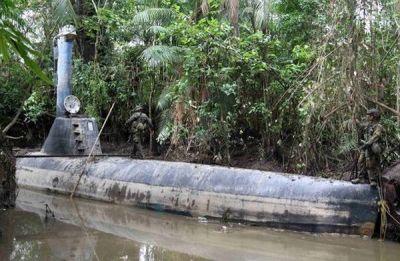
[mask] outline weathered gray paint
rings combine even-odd
[[[70,155],[89,154],[92,147],[95,144],[96,138],[99,132],[95,118],[83,118],[73,117],[69,118],[61,117],[57,117],[54,122],[43,146],[42,151],[44,153],[55,155]],[[100,154],[102,153],[99,140],[93,150],[93,154]],[[93,128],[89,129],[89,124],[91,124]]]
[[[123,159],[125,158],[107,158],[93,162],[88,166],[79,186],[76,195],[105,201],[150,208],[160,210],[178,212],[196,216],[207,216],[233,220],[262,223],[274,226],[319,232],[335,232],[355,234],[370,233],[375,223],[377,215],[376,203],[377,191],[366,185],[354,185],[348,182],[329,180],[288,174],[174,162]],[[17,178],[20,186],[63,193],[69,193],[73,188],[83,165],[84,159],[67,159],[61,158],[51,158],[17,159]]]

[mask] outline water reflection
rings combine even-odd
[[[152,245],[143,244],[140,248],[139,261],[154,261],[154,257],[153,250],[154,246]]]
[[[2,231],[2,237],[0,237],[0,260],[144,260],[148,261],[153,260],[204,260],[204,259],[181,253],[177,253],[156,247],[152,245],[144,244],[88,228],[85,228],[61,222],[56,219],[50,219],[45,223],[44,215],[24,211],[20,209],[0,211],[0,227]]]
[[[159,260],[279,260],[377,260],[397,260],[400,255],[400,244],[337,236],[326,236],[274,231],[263,228],[253,228],[237,225],[223,227],[217,223],[200,223],[193,219],[184,217],[85,200],[76,200],[72,202],[64,197],[44,194],[25,190],[21,190],[17,201],[18,209],[0,213],[0,226],[4,232],[3,236],[0,240],[0,260],[144,260],[148,261]],[[50,218],[45,223],[46,203],[54,213],[56,219]]]

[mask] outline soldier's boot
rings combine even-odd
[[[371,180],[373,181],[370,181],[370,186],[373,187],[377,187],[377,182],[375,180]]]
[[[353,184],[364,184],[369,183],[365,180],[367,179],[361,178],[354,178],[356,179],[352,179],[351,182]]]
[[[367,173],[368,173],[369,183],[371,187],[376,187],[377,185],[377,179],[376,174],[374,169],[369,169]]]
[[[358,160],[357,164],[359,169],[358,176],[354,179],[350,181],[354,184],[363,184],[367,183],[368,179],[367,180],[366,162],[366,157],[364,152],[362,152],[359,157]]]
[[[379,167],[377,167],[373,169],[368,172],[370,181],[371,188],[372,187],[380,186],[378,181],[380,180],[380,171]]]
[[[365,171],[361,171],[358,176],[357,178],[351,180],[352,184],[364,184],[368,183],[367,174]]]
[[[370,157],[371,158],[367,158],[367,172],[370,186],[372,187],[376,187],[379,176],[379,168],[377,162],[378,161],[374,158]]]

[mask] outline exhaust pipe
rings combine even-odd
[[[66,116],[66,111],[64,105],[64,101],[67,96],[71,95],[72,63],[73,42],[76,37],[76,33],[75,29],[72,25],[68,25],[61,28],[59,34],[55,37],[56,45],[54,46],[55,62],[57,62],[57,70],[55,80],[56,78],[57,91],[56,114],[57,117],[61,117]]]
[[[72,25],[66,25],[60,29],[59,34],[53,38],[53,48],[55,72],[54,77],[54,83],[57,87],[56,114],[56,118],[51,128],[48,136],[42,148],[42,153],[50,155],[85,155],[89,154],[92,148],[95,155],[102,154],[100,143],[95,141],[99,132],[96,120],[83,115],[78,115],[79,109],[79,101],[76,97],[72,96],[72,86],[71,88],[72,73],[73,41],[77,37],[75,29]]]

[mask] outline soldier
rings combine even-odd
[[[360,126],[364,127],[363,134],[362,146],[360,146],[360,155],[358,160],[358,164],[360,168],[359,174],[357,178],[352,180],[352,183],[356,184],[364,181],[368,179],[371,186],[376,186],[379,180],[381,171],[380,167],[381,163],[381,155],[383,152],[383,139],[384,129],[379,122],[380,118],[380,112],[376,109],[371,109],[367,111],[368,123]]]
[[[133,145],[130,156],[134,158],[137,152],[139,153],[139,157],[143,159],[144,155],[142,145],[142,138],[143,140],[145,130],[148,129],[152,134],[153,130],[153,126],[151,120],[146,114],[142,112],[143,110],[142,106],[136,106],[131,116],[126,122],[126,124],[131,124],[130,129],[130,138],[133,143]]]

